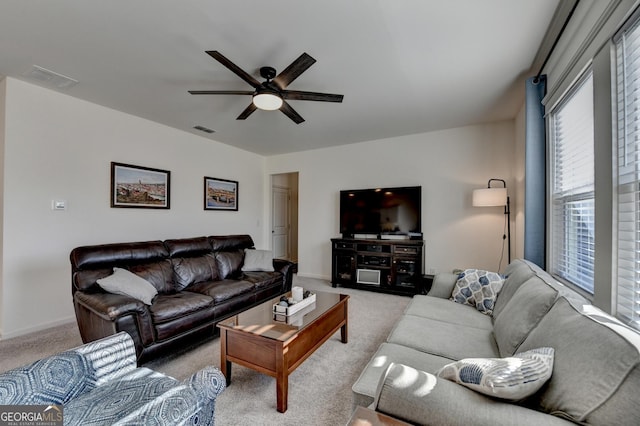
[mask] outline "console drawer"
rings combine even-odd
[[[417,254],[419,253],[419,249],[418,247],[410,246],[395,246],[394,251],[397,254]]]
[[[357,244],[357,251],[373,252],[382,253],[390,253],[391,251],[391,246],[387,245],[379,244]]]
[[[355,248],[355,244],[351,243],[341,242],[335,242],[334,244],[334,248],[337,249],[345,249],[354,250]]]

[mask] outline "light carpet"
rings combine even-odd
[[[333,288],[328,281],[294,276],[294,284],[313,291],[337,292],[349,295],[349,340],[347,344],[341,343],[339,331],[335,334],[289,376],[288,410],[284,413],[276,412],[276,386],[274,378],[234,364],[232,368],[232,383],[218,398],[216,405],[216,422],[217,426],[234,425],[345,425],[352,414],[352,394],[351,387],[377,348],[385,339],[411,298],[351,289]],[[5,371],[82,344],[77,327],[72,323],[24,336],[0,341],[0,371]],[[183,379],[207,365],[220,366],[220,348],[218,338],[210,338],[197,345],[147,363],[143,366],[162,372],[178,379]]]

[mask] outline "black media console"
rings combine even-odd
[[[393,240],[336,238],[331,240],[332,244],[332,287],[342,286],[403,295],[426,294],[426,281],[423,275],[423,240]]]

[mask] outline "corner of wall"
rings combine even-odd
[[[515,188],[517,196],[512,207],[514,210],[514,225],[513,258],[524,258],[524,224],[525,176],[525,129],[526,125],[525,120],[525,104],[523,103],[515,118],[515,123],[514,136],[515,146],[513,170],[513,174],[515,181]]]
[[[7,78],[3,76],[0,80],[0,312],[6,312],[3,303],[3,287],[3,254],[3,240],[4,208],[3,204],[4,198],[4,158],[5,144],[6,122],[6,105],[7,83]],[[3,336],[3,315],[0,315],[0,340]]]

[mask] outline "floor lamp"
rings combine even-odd
[[[484,207],[495,206],[504,206],[504,214],[507,215],[507,235],[503,235],[503,240],[508,239],[508,263],[511,263],[511,248],[510,225],[510,204],[505,180],[492,178],[488,180],[487,188],[479,189],[473,191],[473,197],[472,202],[473,206],[480,206]],[[492,182],[501,182],[504,187],[491,187]]]

